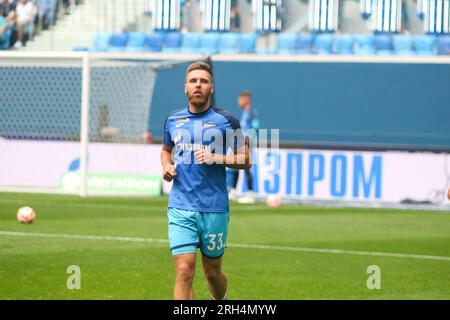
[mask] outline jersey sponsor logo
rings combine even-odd
[[[214,127],[217,125],[212,121],[208,121],[204,123],[202,127],[202,129],[205,129],[209,128]]]
[[[178,122],[185,121],[183,122],[188,122],[189,120],[190,119],[186,117],[184,118],[176,118],[175,121]]]
[[[197,143],[181,143],[177,145],[177,149],[179,150],[186,151],[192,151],[199,150],[203,149],[209,151],[207,152],[211,152],[211,145],[205,145]]]

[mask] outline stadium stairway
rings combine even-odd
[[[368,26],[367,22],[361,17],[360,5],[359,1],[345,1],[341,3],[340,8],[342,10],[339,14],[339,23],[338,28],[341,33],[349,33],[370,34],[372,33]]]
[[[309,1],[299,0],[290,0],[285,2],[285,19],[286,17],[285,24],[286,32],[291,33],[295,33],[307,31],[309,19]]]
[[[253,25],[252,4],[247,1],[238,1],[240,17],[240,31],[250,33],[248,32],[253,32]]]
[[[51,28],[42,32],[35,37],[33,41],[29,41],[26,46],[20,49],[22,51],[69,51],[76,47],[90,47],[95,33],[99,31],[106,31],[119,32],[133,25],[144,15],[146,0],[97,0],[95,1],[86,1],[80,5],[69,15],[67,15]]]

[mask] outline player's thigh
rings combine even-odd
[[[174,208],[168,208],[168,232],[170,248],[172,255],[175,255],[187,253],[195,253],[200,241],[198,234],[198,228],[196,220],[196,212],[183,210]]]
[[[228,224],[229,216],[228,212],[220,213],[212,213],[202,212],[200,214],[201,220],[199,224],[200,226],[200,239],[201,237],[200,248],[203,255],[211,259],[215,259],[220,258],[223,254],[226,247],[228,231]]]

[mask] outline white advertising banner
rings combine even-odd
[[[79,188],[79,178],[78,171],[79,167],[80,143],[74,142],[0,140],[0,187],[4,190],[10,188],[25,188],[55,190],[70,192],[77,192]],[[90,143],[88,149],[88,189],[97,192],[115,192],[119,194],[129,193],[160,194],[161,188],[161,169],[159,155],[161,149],[160,145],[140,145],[122,144]]]
[[[252,166],[254,191],[259,195],[278,194],[284,197],[292,197],[310,200],[334,200],[376,202],[415,202],[450,203],[446,198],[447,189],[450,185],[450,154],[445,154],[398,152],[374,152],[309,150],[287,149],[274,150],[268,149],[259,149],[253,153],[257,159],[256,164]],[[241,171],[238,185],[238,189],[242,194],[247,188],[243,174]]]
[[[450,204],[445,195],[450,184],[450,155],[442,153],[380,152],[305,150],[293,149],[260,149],[255,151],[253,157],[256,162],[252,167],[254,192],[262,196],[273,194],[307,200],[333,200],[388,203],[413,202],[431,202],[437,204]],[[79,164],[80,144],[75,142],[23,141],[0,140],[0,186],[3,191],[12,188],[52,189],[73,192],[77,190],[76,176]],[[105,190],[121,193],[128,190],[138,192],[149,189],[155,190],[161,187],[160,145],[135,145],[91,143],[89,147],[88,172],[88,186],[97,191]],[[247,188],[241,170],[238,185],[239,192],[245,192]],[[164,183],[163,188],[165,192],[169,192],[171,184]]]

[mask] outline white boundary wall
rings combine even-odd
[[[253,154],[257,162],[253,167],[257,189],[257,195],[264,197],[269,194],[278,194],[288,200],[305,201],[337,201],[343,205],[364,204],[383,205],[398,204],[403,200],[409,199],[418,202],[426,201],[450,210],[450,202],[445,197],[447,188],[450,187],[450,154],[395,152],[371,152],[282,149],[278,150],[260,149]],[[80,155],[80,144],[75,142],[32,141],[0,140],[0,191],[30,191],[79,194],[79,180],[73,176],[77,171],[76,162]],[[97,183],[106,183],[98,179],[99,175],[125,177],[127,185],[114,194],[119,196],[128,194],[126,190],[136,191],[136,187],[130,179],[136,176],[155,177],[161,184],[160,145],[134,145],[91,143],[88,149],[90,156],[88,163],[88,172],[93,175],[97,175]],[[244,190],[243,171],[237,187],[242,194]],[[170,184],[164,183],[164,192],[170,191]],[[138,195],[146,195],[144,193],[134,192]]]

